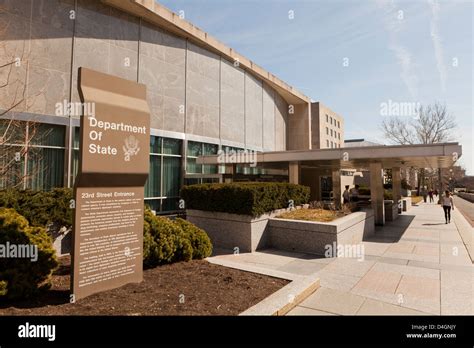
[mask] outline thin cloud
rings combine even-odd
[[[397,18],[400,14],[398,11],[394,0],[389,1],[383,0],[377,0],[377,5],[385,10],[384,22],[384,26],[389,35],[389,41],[388,48],[393,51],[401,68],[400,77],[405,84],[413,100],[417,100],[418,96],[418,84],[419,80],[416,71],[412,56],[409,50],[399,42],[398,34],[401,30],[402,19]]]
[[[435,56],[440,79],[441,89],[444,93],[446,90],[446,78],[447,72],[446,67],[444,61],[444,51],[440,34],[439,33],[439,18],[440,6],[438,2],[433,0],[428,1],[431,9],[430,32],[434,48]]]

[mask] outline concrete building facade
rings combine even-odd
[[[14,145],[21,149],[21,171],[29,178],[8,177],[1,182],[2,187],[17,186],[35,189],[48,189],[58,186],[73,186],[78,163],[78,143],[80,111],[71,107],[80,102],[77,84],[79,67],[86,67],[147,85],[147,97],[151,113],[150,177],[147,187],[148,202],[158,211],[174,210],[181,184],[221,181],[219,166],[196,165],[197,156],[216,154],[218,150],[240,150],[267,151],[311,149],[313,145],[311,134],[314,129],[311,116],[312,107],[310,99],[252,62],[153,1],[77,0],[7,0],[0,7],[1,64],[9,66],[0,75],[6,87],[0,90],[0,130],[6,131],[10,120],[21,121],[19,133],[40,132],[43,138],[35,149],[40,155],[34,156],[29,138],[16,139]],[[39,168],[34,174],[28,174],[30,166]],[[254,174],[265,174],[263,170],[254,169]]]
[[[312,121],[311,125],[312,135],[312,149],[337,148],[344,147],[344,118],[320,102],[311,103],[311,109]]]

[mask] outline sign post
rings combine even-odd
[[[74,301],[94,293],[118,287],[130,282],[141,282],[143,278],[143,227],[144,205],[144,186],[148,176],[149,166],[150,115],[146,99],[146,89],[145,85],[80,67],[79,74],[79,89],[84,110],[93,110],[92,114],[84,114],[81,120],[79,170],[74,187],[75,207],[73,235],[71,286]]]

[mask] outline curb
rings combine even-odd
[[[266,298],[238,315],[240,316],[251,316],[255,315],[278,316],[283,316],[303,301],[320,287],[320,280],[316,273],[306,276],[302,276],[276,270],[268,269],[246,264],[239,263],[221,259],[207,258],[206,260],[211,263],[227,267],[283,279],[290,280],[291,282]]]
[[[467,220],[465,216],[457,209],[452,212],[455,224],[457,228],[459,234],[466,248],[472,263],[474,263],[474,229]]]

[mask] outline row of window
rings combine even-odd
[[[341,138],[341,133],[334,131],[336,130],[330,129],[327,127],[326,128],[326,134],[329,135],[330,133],[330,136],[336,138],[340,140]]]
[[[326,140],[326,144],[327,148],[339,148],[341,147],[340,143],[337,143],[332,141]]]
[[[341,121],[337,120],[331,116],[330,117],[327,113],[326,116],[326,121],[328,124],[329,122],[331,126],[332,125],[336,126],[336,124],[338,128],[342,128],[340,126],[340,122]]]
[[[55,187],[60,187],[64,185],[66,150],[65,144],[66,130],[64,126],[14,121],[0,120],[0,188],[16,187],[37,190],[50,190]],[[179,193],[181,185],[214,182],[219,182],[219,174],[224,172],[224,168],[217,165],[204,165],[195,163],[198,157],[204,155],[217,155],[220,145],[187,141],[185,164],[183,162],[183,141],[178,139],[150,136],[150,172],[145,188],[145,201],[156,211],[170,211],[178,209]],[[79,130],[77,126],[74,131],[73,143],[71,155],[71,177],[73,185],[79,166]],[[236,165],[236,174],[265,174],[265,170],[257,167],[253,168],[246,166]],[[241,148],[223,146],[222,150],[226,152],[238,152],[245,150]],[[186,166],[183,174],[183,165]]]

